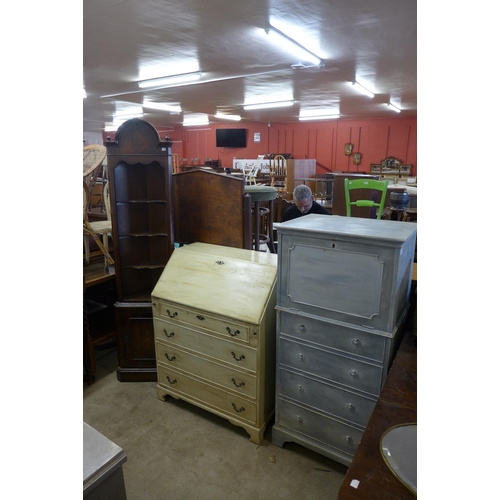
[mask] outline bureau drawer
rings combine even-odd
[[[302,340],[342,351],[382,363],[384,359],[385,348],[386,344],[386,338],[376,334],[340,324],[334,324],[317,320],[302,316],[279,311],[278,313],[279,323],[279,331],[284,334]]]
[[[171,345],[177,345],[206,357],[223,362],[254,373],[256,372],[257,355],[255,349],[245,345],[210,335],[202,331],[197,331],[182,325],[179,323],[165,321],[154,318],[154,329],[156,339]]]
[[[158,300],[153,303],[153,313],[155,317],[166,319],[171,322],[185,323],[192,326],[196,329],[203,328],[233,339],[236,339],[248,343],[250,335],[250,326],[246,324],[227,320],[226,318],[221,318],[207,314],[190,310]],[[257,332],[258,328],[256,325],[252,331],[252,337],[257,338]]]
[[[380,392],[383,372],[382,367],[365,362],[356,360],[337,354],[325,351],[290,340],[281,337],[279,341],[279,366],[288,366],[317,376],[332,382],[340,384],[377,396]]]
[[[158,384],[173,396],[187,401],[202,407],[206,409],[213,410],[217,413],[223,413],[227,416],[247,421],[251,423],[256,423],[256,404],[232,394],[223,391],[202,381],[162,365],[158,365]]]
[[[279,400],[277,408],[277,423],[281,426],[285,426],[297,433],[303,434],[306,439],[311,438],[316,440],[323,444],[336,449],[353,456],[364,432],[348,425],[300,406],[283,400]]]
[[[158,363],[183,371],[201,378],[209,383],[213,382],[227,389],[233,390],[245,395],[253,399],[256,399],[256,377],[252,375],[238,371],[233,368],[216,363],[177,348],[171,345],[166,345],[156,341],[156,352]]]
[[[278,370],[277,385],[278,395],[288,398],[321,411],[362,426],[366,425],[375,406],[376,401],[330,385],[318,380],[281,368]]]

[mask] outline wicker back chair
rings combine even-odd
[[[85,146],[83,149],[83,178],[87,188],[88,193],[87,201],[88,199],[87,208],[88,210],[90,202],[97,179],[101,171],[103,162],[107,153],[106,146],[95,144],[93,145]]]
[[[101,242],[99,237],[94,230],[91,225],[88,218],[88,211],[93,190],[107,152],[106,147],[102,145],[95,144],[83,147],[83,229],[86,254],[86,263],[88,263],[88,247],[89,237],[91,236],[104,256],[105,268],[109,270],[109,264],[115,264],[108,250]]]

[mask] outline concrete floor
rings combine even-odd
[[[112,345],[96,350],[97,364],[96,381],[83,387],[83,420],[122,448],[128,456],[123,468],[128,500],[269,500],[316,500],[335,499],[347,468],[343,465],[294,443],[286,443],[282,449],[271,443],[271,422],[260,445],[250,442],[248,434],[241,428],[231,425],[228,421],[187,403],[170,398],[164,403],[156,397],[155,382],[119,383],[116,376],[117,360],[116,348]]]

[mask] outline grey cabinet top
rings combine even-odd
[[[372,239],[380,243],[384,242],[396,245],[402,244],[416,232],[417,228],[416,223],[361,218],[340,216],[335,216],[310,214],[284,223],[275,224],[278,233],[289,234],[299,231],[304,235],[310,235],[316,237],[332,237],[341,240],[355,241],[359,239],[366,241]]]

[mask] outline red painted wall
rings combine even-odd
[[[412,175],[417,175],[417,116],[381,119],[336,120],[313,122],[287,123],[266,125],[261,123],[213,124],[201,127],[174,127],[157,128],[161,138],[168,134],[173,143],[172,152],[177,154],[179,158],[200,158],[203,162],[205,158],[220,159],[223,167],[231,167],[233,158],[257,158],[258,154],[275,153],[291,153],[295,159],[316,158],[318,174],[339,170],[345,172],[369,172],[370,163],[378,163],[387,156],[394,156],[406,163],[412,163]],[[215,132],[216,128],[247,128],[247,148],[216,148]],[[353,153],[362,153],[360,165],[354,164],[352,155],[348,156],[343,152],[345,143],[353,143]],[[254,142],[254,133],[260,133],[260,143]]]

